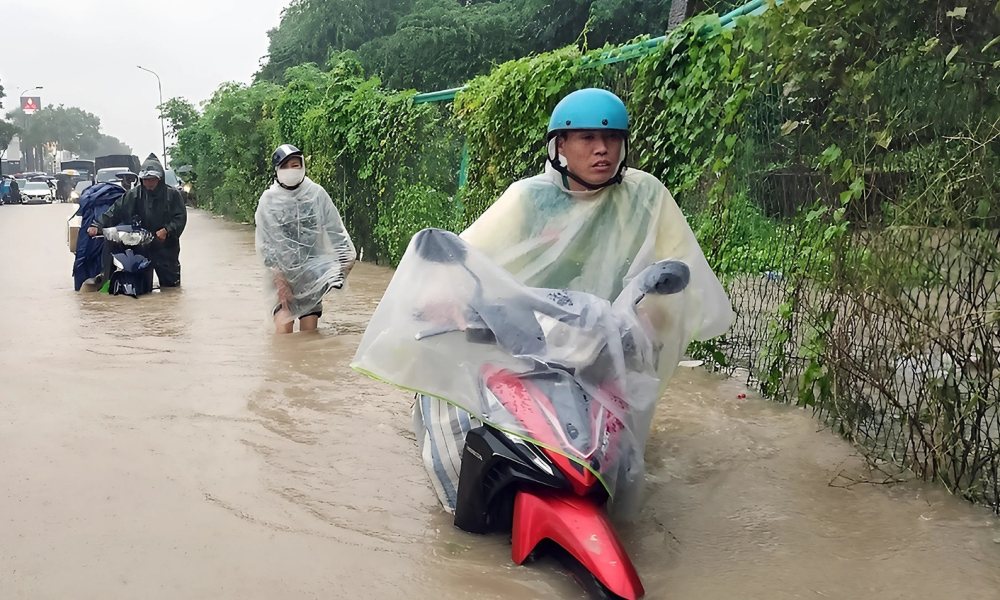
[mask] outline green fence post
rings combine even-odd
[[[470,152],[467,139],[463,144],[460,167],[458,174],[458,187],[460,191],[466,187],[468,178],[468,171],[470,159]]]

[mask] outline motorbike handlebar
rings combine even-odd
[[[432,262],[444,264],[461,263],[465,262],[467,255],[466,249],[458,236],[453,233],[444,230],[429,228],[416,233],[413,242],[418,255],[423,259]]]
[[[478,315],[472,314],[466,319],[467,323],[464,329],[460,327],[455,323],[449,323],[421,331],[415,334],[415,340],[420,341],[448,333],[465,331],[466,339],[471,343],[479,343],[483,344],[496,342],[496,337],[494,333]]]
[[[466,338],[470,343],[491,344],[496,342],[495,334],[488,327],[468,327],[463,330],[453,325],[449,325],[426,329],[415,334],[415,339],[419,341],[445,334],[464,331]]]
[[[643,293],[648,294],[668,295],[681,292],[687,287],[690,281],[690,268],[684,263],[673,260],[666,260],[655,263],[643,271],[640,285]]]

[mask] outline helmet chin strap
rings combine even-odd
[[[569,188],[568,179],[571,179],[584,187],[590,191],[596,191],[612,185],[618,184],[622,182],[628,151],[628,144],[626,140],[623,146],[623,155],[615,175],[602,183],[598,184],[593,184],[584,180],[569,170],[567,166],[562,165],[559,159],[559,154],[557,149],[553,154],[550,150],[549,161],[555,170],[562,174],[564,187]]]
[[[567,179],[571,179],[581,185],[590,191],[594,191],[602,189],[611,185],[618,184],[623,180],[624,161],[622,162],[616,175],[602,183],[598,184],[593,184],[584,180],[559,163],[558,159],[554,160],[550,158],[550,162],[557,171],[563,175],[564,184],[567,188],[569,187]]]

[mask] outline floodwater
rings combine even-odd
[[[351,274],[351,288],[328,306],[319,333],[276,337],[269,330],[251,229],[193,210],[182,243],[183,287],[134,299],[73,291],[64,225],[73,205],[0,206],[0,331],[0,599],[143,599],[404,598],[408,600],[582,598],[575,583],[547,560],[525,568],[511,565],[507,539],[462,534],[438,508],[413,445],[407,395],[355,374],[347,367],[370,314],[392,272],[362,264]],[[867,470],[852,448],[802,411],[762,401],[736,381],[682,367],[659,410],[648,449],[649,495],[639,519],[621,529],[651,599],[1000,599],[1000,522],[989,513],[921,482],[884,484],[885,476]]]

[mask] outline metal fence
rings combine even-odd
[[[747,378],[747,382],[775,400],[812,408],[817,416],[866,450],[871,458],[911,469],[920,477],[939,480],[956,493],[1000,512],[1000,223],[998,216],[1000,122],[986,110],[973,119],[930,118],[913,123],[912,141],[867,156],[864,193],[845,206],[846,232],[826,245],[821,241],[832,223],[832,208],[841,206],[841,187],[803,160],[802,148],[815,141],[782,133],[786,117],[778,94],[759,100],[764,105],[749,119],[744,143],[748,150],[730,187],[730,216],[704,242],[711,260],[724,275],[738,318],[731,332],[713,349],[716,366]],[[943,86],[922,99],[911,89],[895,88],[898,103],[919,102],[943,110],[952,92]]]

